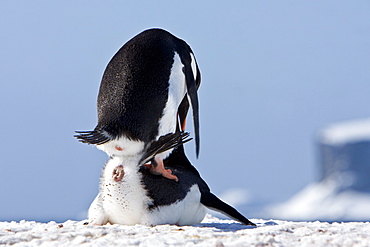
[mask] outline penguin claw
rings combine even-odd
[[[164,168],[164,164],[162,159],[155,156],[152,162],[153,164],[151,172],[155,172],[161,174],[163,177],[174,180],[177,182],[178,182],[178,180],[177,176],[173,175],[171,169],[166,169]]]
[[[178,182],[178,179],[176,175],[173,175],[171,170],[169,169],[164,169],[164,172],[161,173],[162,176],[169,179],[174,180],[177,182]]]

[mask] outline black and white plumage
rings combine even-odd
[[[122,157],[112,157],[107,163],[102,174],[99,194],[90,207],[89,212],[89,223],[94,224],[101,225],[109,222],[112,223],[131,225],[138,224],[151,225],[166,224],[189,225],[200,223],[203,219],[206,213],[206,208],[216,210],[246,225],[255,225],[229,205],[223,202],[213,194],[211,193],[209,188],[196,169],[191,165],[184,152],[182,144],[183,140],[186,136],[176,134],[171,141],[181,138],[179,144],[164,162],[165,167],[169,169],[179,178],[178,182],[159,176],[155,176],[144,166],[137,166],[138,160],[132,160]]]
[[[77,138],[82,142],[95,145],[110,155],[119,156],[127,156],[136,155],[143,151],[145,147],[163,135],[174,132],[179,124],[183,130],[190,103],[193,110],[193,115],[197,157],[199,153],[199,115],[197,90],[200,84],[200,72],[193,53],[189,45],[184,41],[161,29],[149,29],[139,34],[130,40],[116,53],[107,66],[102,79],[99,92],[97,105],[98,111],[98,124],[93,131],[78,132]],[[172,150],[159,154],[159,160],[166,158]]]

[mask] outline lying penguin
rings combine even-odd
[[[160,137],[158,141],[153,143],[141,156],[126,157],[114,156],[109,159],[104,168],[102,173],[99,193],[91,205],[88,212],[90,224],[101,225],[108,223],[129,225],[142,224],[151,226],[161,224],[192,225],[200,223],[206,215],[206,208],[218,211],[246,225],[255,225],[232,207],[222,201],[210,192],[209,188],[196,169],[191,165],[184,152],[183,143],[189,141],[187,133],[178,132]],[[164,161],[164,166],[169,169],[179,178],[178,182],[152,174],[148,168],[142,164],[146,163],[159,153],[171,148],[175,149]]]
[[[174,133],[178,124],[185,130],[186,116],[190,105],[192,106],[196,145],[196,154],[199,155],[199,117],[197,89],[200,84],[200,72],[194,55],[189,45],[184,41],[161,29],[149,29],[139,34],[130,40],[116,53],[108,64],[103,75],[99,91],[97,104],[98,112],[98,123],[93,131],[78,131],[76,137],[82,142],[95,145],[109,155],[119,156],[123,159],[127,157],[139,154],[151,143],[167,133]],[[150,167],[152,173],[160,174],[175,181],[179,179],[168,170],[163,168],[163,161],[173,149],[171,149],[157,155],[154,160],[158,165]]]

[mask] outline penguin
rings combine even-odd
[[[110,157],[102,173],[99,193],[91,205],[88,212],[89,224],[102,225],[109,223],[114,224],[132,225],[139,224],[151,226],[163,224],[188,225],[192,225],[200,223],[205,216],[207,208],[218,211],[243,224],[248,225],[255,226],[255,224],[247,219],[234,208],[221,200],[211,192],[209,187],[201,177],[199,173],[187,158],[184,152],[183,144],[188,141],[187,134],[177,132],[173,134],[171,133],[158,140],[163,142],[158,144],[154,143],[154,148],[144,153],[141,159],[136,156],[132,159],[116,156]],[[164,165],[166,169],[171,169],[174,175],[178,177],[180,181],[169,180],[162,176],[155,176],[146,166],[138,165],[157,154],[157,153],[172,147],[174,148],[170,155],[164,161]]]
[[[184,131],[189,105],[192,109],[196,146],[196,156],[198,157],[200,148],[199,127],[199,107],[197,91],[200,85],[201,78],[200,71],[193,52],[190,47],[185,41],[178,38],[163,29],[153,28],[144,31],[134,37],[121,47],[108,64],[104,72],[101,82],[97,101],[98,123],[93,131],[77,131],[75,137],[84,143],[96,145],[100,149],[104,151],[110,156],[134,156],[139,154],[154,141],[168,133],[174,133],[178,125]],[[171,149],[158,155],[152,160],[154,164],[148,166],[153,174],[160,174],[167,178],[178,181],[177,177],[168,169],[164,169],[163,160],[173,151]]]

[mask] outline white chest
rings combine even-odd
[[[174,61],[172,66],[171,71],[169,82],[168,97],[161,119],[159,121],[159,126],[157,138],[168,133],[174,133],[176,130],[177,118],[177,114],[178,108],[185,95],[187,91],[185,76],[183,72],[183,68],[184,66],[181,62],[180,56],[175,52]],[[159,154],[159,157],[163,159],[168,156],[171,151],[172,150]]]
[[[106,223],[130,225],[140,224],[149,225],[167,224],[190,225],[200,223],[206,213],[206,209],[200,202],[201,195],[198,185],[193,185],[188,192],[186,197],[170,205],[164,206],[160,206],[151,210],[148,209],[148,205],[152,204],[152,199],[147,196],[147,192],[142,183],[142,176],[134,162],[124,160],[120,157],[114,157],[108,161],[103,171],[100,188],[100,192],[90,207],[89,212],[89,223],[101,225]],[[122,165],[124,174],[121,181],[115,181],[113,173],[116,168]]]
[[[102,205],[110,223],[127,224],[129,225],[141,223],[141,219],[147,210],[147,206],[151,201],[149,197],[147,197],[146,192],[141,184],[141,175],[138,171],[138,166],[128,166],[125,164],[121,164],[122,159],[115,157],[108,162],[103,172],[100,191],[101,195]],[[115,167],[123,165],[124,171],[123,180],[116,182],[112,177]]]

